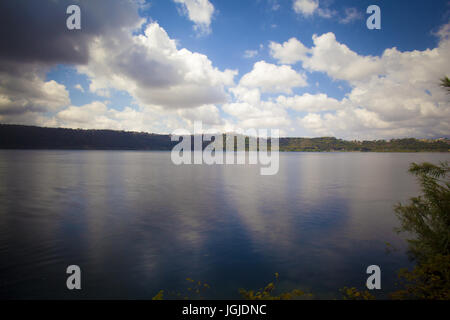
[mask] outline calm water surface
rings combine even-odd
[[[187,277],[207,282],[212,287],[202,295],[207,298],[239,298],[238,288],[258,289],[272,280],[275,272],[280,273],[280,288],[286,290],[300,288],[314,292],[318,298],[338,297],[338,290],[344,286],[365,286],[367,265],[375,264],[381,267],[383,293],[393,289],[397,269],[411,265],[405,253],[405,242],[393,230],[397,223],[392,206],[419,193],[419,188],[407,171],[410,162],[450,160],[449,154],[339,153],[280,153],[280,172],[274,176],[260,176],[258,166],[242,165],[213,166],[199,165],[173,166],[169,152],[97,151],[0,151],[0,298],[115,298],[144,299],[153,297],[159,290],[187,293]],[[66,267],[73,263],[82,268],[82,291],[66,290]],[[385,242],[391,243],[397,251],[387,252]]]

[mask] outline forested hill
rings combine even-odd
[[[171,141],[169,135],[163,135],[133,132],[106,130],[91,130],[56,128],[46,128],[33,126],[11,125],[6,125],[0,124],[0,148],[7,149],[106,149],[119,150],[171,150],[176,143]]]
[[[450,152],[450,139],[428,140],[420,140],[412,138],[400,139],[393,139],[389,141],[384,140],[364,141],[348,141],[339,139],[332,137],[324,137],[320,138],[280,138],[280,150],[287,151],[352,151],[375,152]]]
[[[177,142],[172,142],[169,135],[164,135],[134,132],[107,130],[90,130],[55,128],[47,128],[31,126],[13,125],[0,125],[0,149],[89,149],[112,150],[171,150]],[[450,139],[431,140],[403,139],[368,141],[347,141],[331,137],[322,137],[320,138],[280,138],[280,151],[344,151],[389,152],[450,152]]]

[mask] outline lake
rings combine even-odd
[[[393,230],[398,224],[393,209],[394,204],[406,201],[420,192],[415,178],[406,172],[410,163],[427,161],[435,163],[450,159],[449,154],[413,153],[280,153],[279,174],[272,176],[261,176],[258,165],[173,165],[168,152],[104,151],[46,151],[0,150],[0,298],[41,299],[79,299],[104,298],[149,299],[162,289],[172,297],[190,295],[188,278],[208,283],[210,287],[200,295],[205,298],[240,298],[238,288],[258,289],[273,281],[275,271],[280,274],[278,287],[282,290],[303,289],[314,293],[317,298],[339,298],[339,288],[346,286],[364,287],[367,278],[366,267],[373,264],[381,267],[381,296],[395,288],[397,269],[412,266],[405,252],[405,240]],[[82,273],[82,290],[69,291],[66,287],[66,267],[73,264],[80,266]],[[395,250],[387,250],[386,242],[390,243]]]

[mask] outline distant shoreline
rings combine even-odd
[[[171,150],[143,149],[128,149],[122,148],[118,149],[96,148],[37,148],[6,148],[0,147],[0,151],[14,151],[12,150],[19,151],[125,151],[148,152],[171,152]],[[279,150],[280,153],[310,153],[308,154],[317,153],[336,153],[334,154],[343,153],[353,153],[357,154],[378,153],[385,153],[383,154],[392,153],[437,153],[435,154],[441,153],[443,154],[450,153],[450,151],[387,151],[326,151],[297,151],[283,150]]]
[[[50,128],[33,126],[0,124],[0,149],[7,150],[78,150],[143,151],[170,151],[179,142],[170,140],[170,135],[126,131],[73,129],[63,128]],[[330,137],[308,138],[286,137],[279,139],[279,152],[359,152],[396,153],[412,153],[425,152],[446,153],[450,152],[450,139],[445,138],[434,140],[427,140],[411,138],[386,140],[358,141],[349,141]]]

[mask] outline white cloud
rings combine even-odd
[[[354,8],[345,8],[344,12],[342,17],[337,10],[329,9],[330,1],[324,1],[324,5],[322,7],[319,0],[294,0],[293,4],[293,8],[296,13],[301,15],[305,17],[310,17],[317,14],[319,17],[328,19],[336,17],[336,18],[340,17],[339,20],[342,23],[348,23],[358,19],[362,18],[362,14]]]
[[[246,50],[244,53],[244,58],[251,58],[255,57],[258,53],[258,51],[256,50]]]
[[[109,124],[104,122],[108,119],[105,115],[108,110],[107,105],[103,102],[95,101],[91,103],[80,107],[75,106],[71,106],[64,110],[59,112],[56,117],[64,123],[68,123],[73,126],[80,126],[85,127],[89,122],[91,126],[91,124],[96,123],[95,128],[106,128]],[[105,127],[104,125],[108,125]]]
[[[298,119],[299,124],[310,131],[313,136],[334,136],[351,139],[374,139],[374,137],[382,137],[385,133],[387,138],[388,136],[395,131],[382,132],[386,129],[389,129],[389,124],[379,118],[379,117],[376,113],[360,108],[347,108],[334,113],[329,113],[322,115],[315,113],[310,113],[303,117]],[[398,130],[396,133],[402,137],[402,130]],[[350,131],[352,134],[348,135]]]
[[[106,129],[121,130],[142,131],[160,133],[170,133],[168,118],[171,118],[175,128],[184,125],[183,121],[163,109],[147,107],[143,107],[136,109],[127,106],[121,110],[112,109],[108,107],[108,102],[102,101],[94,101],[83,106],[70,106],[65,109],[60,111],[50,118],[40,119],[38,124],[46,126],[59,127],[90,129]]]
[[[340,23],[345,24],[351,23],[351,22],[362,19],[363,17],[362,13],[355,8],[346,8],[344,17],[341,17],[339,21]]]
[[[330,8],[318,8],[317,11],[318,15],[323,18],[331,18],[337,15],[337,11],[329,9]]]
[[[191,109],[181,109],[177,111],[178,115],[183,119],[187,120],[191,126],[194,121],[202,121],[203,124],[209,126],[215,126],[223,124],[223,120],[220,115],[219,109],[214,105],[206,105]]]
[[[402,52],[395,48],[385,50],[381,57],[362,56],[351,50],[345,45],[338,42],[332,33],[312,37],[314,41],[310,56],[304,56],[301,60],[304,68],[312,72],[317,71],[324,72],[333,79],[347,81],[352,89],[345,99],[340,102],[341,106],[336,111],[323,114],[312,113],[302,118],[299,123],[313,134],[322,134],[326,133],[347,138],[358,136],[370,139],[408,136],[421,137],[448,136],[450,129],[450,107],[447,94],[439,85],[439,79],[450,73],[450,43],[444,26],[440,33],[441,39],[438,48]],[[315,104],[320,111],[322,105],[328,105],[319,101],[310,102],[319,98],[304,95],[302,99],[294,98],[285,98],[288,106],[312,112]]]
[[[294,38],[282,44],[271,42],[271,55],[281,63],[295,63],[302,60],[303,67],[311,71],[318,71],[325,72],[334,79],[339,79],[351,81],[356,80],[367,79],[368,76],[373,75],[382,70],[382,66],[379,57],[361,56],[351,50],[345,45],[337,42],[334,34],[330,32],[319,36],[313,35],[314,46],[311,48],[306,48],[298,39]]]
[[[61,34],[61,15],[70,3],[70,0],[30,2],[5,1],[0,2],[0,13],[5,30],[14,30],[6,33],[3,42],[9,44],[2,48],[0,56],[0,121],[6,123],[35,124],[45,124],[51,115],[70,105],[69,93],[64,85],[52,80],[47,80],[46,76],[53,66],[60,64],[69,65],[84,64],[90,59],[88,47],[96,38],[109,36],[117,33],[130,31],[141,23],[142,19],[138,13],[141,1],[106,0],[88,1],[83,4],[86,27],[82,32],[67,34]],[[7,16],[11,18],[4,19]]]
[[[450,36],[450,22],[442,26],[441,27],[435,34],[435,35],[443,40],[448,40]],[[450,2],[448,4],[450,7]]]
[[[270,42],[269,46],[270,50],[270,54],[282,64],[293,64],[304,59],[309,50],[309,49],[305,47],[302,43],[295,38],[292,38],[282,44],[279,44],[275,42]]]
[[[234,84],[233,78],[238,72],[233,70],[221,71],[214,67],[207,56],[184,49],[178,49],[174,40],[170,39],[165,30],[156,23],[152,23],[147,26],[143,35],[118,34],[116,38],[99,39],[91,44],[91,59],[87,65],[78,67],[79,72],[88,75],[91,81],[90,90],[96,92],[110,88],[127,91],[142,105],[156,105],[174,109],[185,108],[192,108],[207,104],[223,103],[228,100],[224,88]]]
[[[288,128],[290,124],[286,109],[309,113],[298,119],[299,130],[311,136],[331,135],[349,139],[369,139],[401,137],[425,137],[448,136],[450,129],[450,107],[447,94],[439,85],[439,79],[450,73],[448,62],[450,58],[450,42],[444,25],[438,33],[441,39],[437,48],[418,51],[402,52],[395,48],[388,49],[379,57],[361,55],[353,51],[347,46],[337,41],[333,32],[313,37],[314,45],[309,49],[295,39],[282,44],[270,43],[271,53],[280,63],[290,63],[301,62],[303,67],[311,72],[324,72],[332,79],[346,81],[352,89],[342,100],[333,99],[325,94],[281,95],[275,100],[261,101],[260,92],[264,87],[264,74],[271,74],[267,78],[272,79],[273,72],[254,72],[251,81],[244,75],[238,87],[231,89],[237,101],[223,106],[223,110],[237,119],[238,123],[248,125],[253,124],[264,125],[273,122]]]
[[[284,96],[280,96],[277,98],[277,102],[282,105],[298,111],[303,111],[316,112],[323,111],[338,110],[342,106],[341,102],[333,98],[328,97],[327,95],[322,93],[313,95],[314,94],[306,93],[300,96],[299,95],[288,97]]]
[[[15,116],[27,113],[43,113],[56,111],[70,104],[69,94],[65,86],[53,80],[45,81],[45,74],[46,68],[40,68],[33,64],[16,64],[10,62],[8,66],[0,64],[0,121],[8,122]]]
[[[327,129],[325,124],[324,124],[320,114],[312,113],[310,113],[303,117],[304,118],[299,118],[298,121],[300,126],[305,128],[313,132],[313,135],[330,136],[334,135]]]
[[[223,105],[222,110],[236,118],[237,122],[235,123],[237,128],[285,128],[290,126],[291,122],[285,110],[276,106],[276,104],[266,102],[256,106],[257,105],[250,104],[246,102],[237,102]]]
[[[227,103],[222,106],[222,110],[226,113],[234,117],[235,120],[234,125],[240,128],[277,128],[283,130],[291,125],[291,121],[284,107],[276,102],[271,100],[265,101],[261,100],[261,94],[260,89],[256,88],[251,89],[240,86],[231,89],[235,99],[233,103]]]
[[[211,31],[210,25],[214,11],[214,6],[207,0],[173,0],[177,3],[181,4],[183,11],[194,24],[194,29],[202,34],[209,34]]]
[[[279,66],[262,61],[254,63],[253,70],[242,77],[239,85],[250,88],[260,88],[262,92],[275,93],[281,92],[284,93],[291,93],[293,88],[307,86],[306,77],[304,74],[300,74],[287,65],[283,65]]]
[[[100,101],[92,101],[94,102],[81,106],[71,106],[64,110],[59,112],[54,117],[41,124],[43,125],[72,128],[91,129],[102,129],[123,130],[168,133],[167,127],[162,123],[164,122],[162,114],[156,114],[149,110],[137,110],[130,107],[126,107],[122,110],[116,110],[108,107],[107,103]]]
[[[35,124],[45,126],[90,129],[102,129],[125,130],[150,132],[155,133],[168,134],[179,128],[187,128],[193,125],[194,121],[202,121],[204,128],[213,128],[219,131],[223,131],[226,124],[225,120],[221,118],[219,109],[213,105],[206,105],[194,108],[175,110],[167,109],[157,106],[126,107],[121,110],[111,108],[108,101],[95,101],[81,106],[70,106],[58,112],[53,117],[42,117],[35,120]]]
[[[305,16],[310,16],[318,9],[319,5],[319,1],[317,0],[294,0],[293,4],[293,8],[296,13],[301,14]]]
[[[271,6],[271,10],[276,11],[280,9],[280,5],[277,0],[269,0],[269,5]]]
[[[73,87],[76,89],[84,93],[84,88],[80,85],[82,84],[77,84]]]
[[[370,56],[361,56],[351,50],[345,45],[337,42],[334,34],[330,32],[319,36],[313,35],[314,46],[311,49],[311,56],[303,60],[303,66],[309,70],[326,72],[330,76],[335,79],[339,79],[351,81],[366,79],[371,76],[376,74],[382,70],[382,65],[379,58]]]

